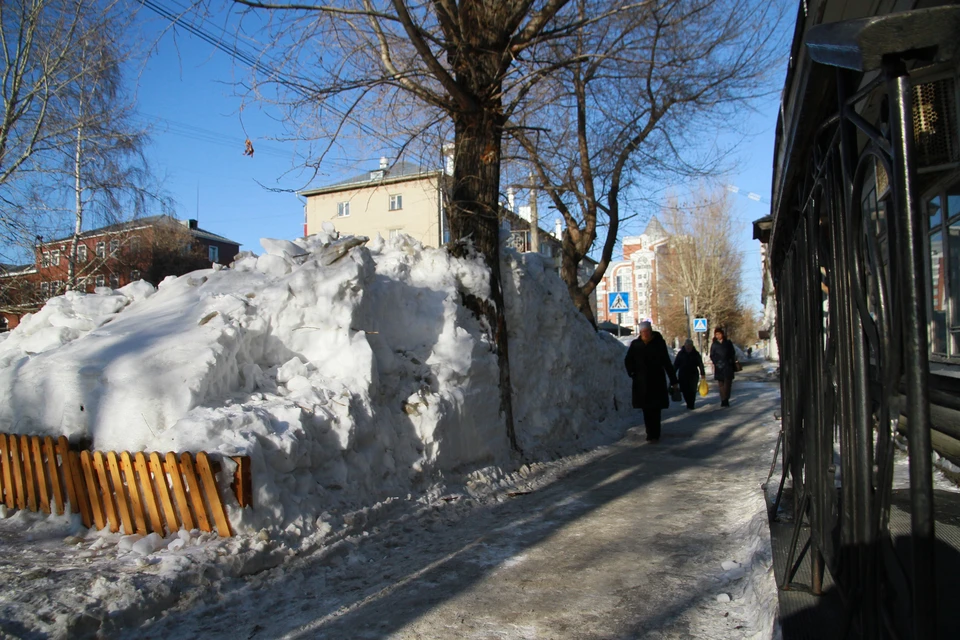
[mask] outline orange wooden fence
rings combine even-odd
[[[143,534],[156,532],[162,535],[176,531],[182,526],[188,530],[213,531],[212,522],[220,536],[228,537],[232,534],[215,477],[221,466],[202,452],[192,455],[188,453],[122,453],[76,450],[63,435],[56,442],[50,437],[0,434],[0,500],[9,508],[64,514],[65,504],[81,516],[85,526],[119,532],[121,524],[125,532]],[[237,466],[232,487],[241,506],[251,506],[250,457],[234,457]]]

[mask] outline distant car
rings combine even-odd
[[[597,324],[598,329],[606,331],[616,336],[627,336],[632,335],[633,331],[629,326],[617,325],[609,321],[605,321]]]

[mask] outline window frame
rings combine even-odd
[[[337,203],[337,218],[341,218],[350,217],[350,200],[346,201],[341,201]]]
[[[95,283],[95,287],[104,287],[106,284],[106,280],[104,275],[100,274],[96,276]]]
[[[102,240],[96,243],[96,249],[95,251],[96,257],[102,259],[106,258],[106,242]]]
[[[88,249],[87,245],[80,243],[77,247],[77,260],[84,263],[88,261]]]
[[[951,244],[949,231],[952,226],[960,226],[960,205],[955,212],[948,208],[949,199],[947,195],[951,188],[960,192],[960,172],[951,172],[949,176],[942,180],[923,194],[922,205],[926,222],[924,234],[924,260],[925,264],[924,285],[926,289],[927,307],[928,354],[931,361],[950,362],[955,363],[960,362],[960,277],[954,279],[952,275],[960,276],[960,272],[951,274],[951,249],[960,253],[960,241]],[[937,287],[943,287],[943,293],[941,297],[946,307],[940,311],[944,314],[944,319],[941,338],[944,342],[942,350],[937,350],[938,329],[935,316],[935,306],[934,268],[932,252],[933,247],[932,240],[938,233],[940,237],[940,250],[942,257],[942,284],[938,283]],[[929,224],[930,216],[928,206],[934,198],[940,198],[939,221],[934,225]],[[952,257],[953,261],[960,261],[960,254]],[[954,199],[960,203],[960,198]]]
[[[51,264],[51,255],[50,251],[42,251],[41,254],[41,268],[48,268]]]
[[[390,194],[388,202],[388,211],[399,211],[403,210],[402,194]]]
[[[115,289],[120,288],[120,278],[118,274],[114,273],[109,276],[110,288]]]
[[[50,251],[50,264],[53,266],[60,266],[60,262],[61,252],[58,248]]]
[[[211,263],[219,263],[219,247],[215,245],[208,245],[208,257]]]

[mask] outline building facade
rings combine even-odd
[[[623,260],[611,263],[598,287],[597,304],[597,318],[599,322],[619,323],[636,331],[641,321],[650,320],[656,328],[660,321],[659,315],[661,291],[659,285],[658,257],[663,255],[668,245],[668,234],[657,218],[653,217],[642,234],[638,236],[628,236],[623,239]],[[629,293],[625,299],[626,307],[622,313],[610,312],[609,297],[610,293]]]
[[[78,236],[46,241],[41,239],[35,247],[35,260],[32,265],[0,267],[0,307],[6,330],[14,328],[24,314],[36,311],[46,300],[70,290],[93,292],[96,287],[118,288],[140,279],[156,284],[169,275],[178,275],[214,264],[230,265],[239,251],[239,243],[199,228],[195,219],[181,221],[166,215],[161,215],[108,226],[84,232]]]

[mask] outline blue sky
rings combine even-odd
[[[247,69],[209,44],[179,30],[160,33],[166,22],[145,9],[141,11],[146,37],[156,41],[153,52],[139,72],[137,94],[138,111],[151,128],[152,141],[147,151],[150,164],[162,181],[163,189],[175,200],[175,211],[180,218],[197,218],[201,227],[239,242],[244,250],[260,252],[260,237],[294,238],[302,234],[303,203],[294,193],[270,191],[274,189],[296,190],[331,182],[376,164],[377,158],[352,157],[342,150],[318,177],[298,167],[294,144],[272,139],[283,134],[278,112],[251,100],[244,101],[235,83],[244,79]],[[750,221],[768,214],[774,135],[779,99],[772,97],[763,101],[738,124],[742,138],[719,135],[718,142],[725,147],[735,140],[739,141],[729,163],[737,167],[717,180],[740,188],[740,193],[731,197],[740,231],[737,243],[743,259],[742,270],[748,305],[759,307],[761,279],[759,244],[752,240]],[[243,155],[245,141],[249,137],[255,147],[253,158]],[[642,212],[633,224],[643,224],[651,212]],[[746,196],[751,192],[761,196],[760,203]],[[624,235],[640,232],[628,224]]]

